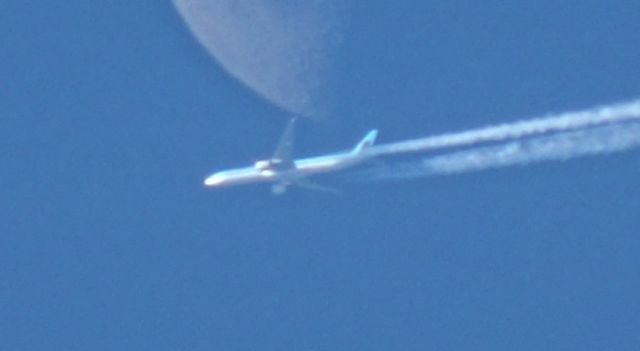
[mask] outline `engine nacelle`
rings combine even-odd
[[[261,160],[256,162],[255,161],[254,168],[260,171],[270,170],[271,166],[272,165],[270,160]]]

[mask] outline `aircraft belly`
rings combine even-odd
[[[296,164],[297,171],[303,174],[311,174],[322,173],[332,171],[340,168],[340,164],[336,162],[320,162],[318,163],[306,163]]]
[[[268,174],[263,174],[253,168],[248,168],[246,169],[241,169],[223,172],[221,172],[215,175],[217,178],[217,183],[221,186],[227,186],[263,182],[270,181],[275,176]]]
[[[297,170],[301,173],[306,174],[315,174],[336,171],[349,167],[358,162],[358,160],[347,154],[335,154],[333,155],[311,158],[299,160],[295,162]]]

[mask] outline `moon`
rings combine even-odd
[[[261,97],[287,112],[302,116],[318,116],[325,108],[327,73],[332,63],[333,55],[341,40],[341,18],[344,12],[344,0],[173,0],[176,9],[199,42],[226,71]]]

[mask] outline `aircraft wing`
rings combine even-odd
[[[285,167],[293,165],[293,153],[294,131],[294,127],[296,119],[292,118],[289,122],[280,140],[272,157],[272,160]]]
[[[341,191],[330,187],[318,184],[305,179],[303,180],[301,179],[296,181],[293,185],[309,190],[322,192],[334,195],[342,195]]]

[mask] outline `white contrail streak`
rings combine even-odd
[[[493,126],[456,133],[452,133],[377,146],[371,149],[371,153],[378,156],[402,154],[416,152],[424,152],[441,149],[476,145],[485,142],[497,142],[512,139],[517,139],[556,132],[575,130],[609,124],[640,120],[640,99],[631,102],[615,104],[582,111],[572,112]]]
[[[414,178],[432,175],[439,175],[470,172],[516,165],[524,165],[536,162],[555,160],[565,160],[583,156],[605,154],[640,147],[640,100],[612,105],[581,111],[565,113],[541,118],[472,130],[377,146],[370,151],[376,155],[398,156],[415,153],[420,155],[427,153],[426,157],[408,162],[387,164],[356,172],[356,179],[374,181]]]
[[[365,171],[359,175],[370,181],[377,181],[414,178],[433,175],[442,175],[478,171],[515,165],[524,165],[536,162],[556,160],[566,160],[583,156],[604,154],[621,151],[640,146],[640,122],[591,128],[584,130],[563,132],[520,140],[506,142],[489,146],[481,146],[461,151],[457,151],[422,159],[418,161],[402,163],[384,167],[380,167]]]

